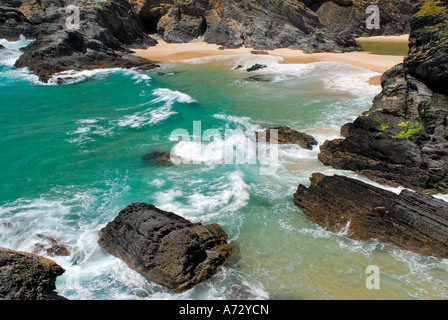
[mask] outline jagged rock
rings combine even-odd
[[[228,234],[217,224],[203,225],[199,223],[193,223],[173,213],[161,210],[152,205],[141,203],[134,203],[120,212],[116,218],[99,232],[99,243],[107,252],[120,258],[133,269],[139,272],[147,279],[168,287],[177,292],[182,292],[209,278],[217,271],[218,267],[227,262],[231,255],[231,246],[227,242]]]
[[[263,0],[259,1],[239,0],[218,1],[210,0],[171,0],[167,1],[131,0],[138,15],[149,33],[159,33],[167,42],[187,42],[200,36],[207,42],[217,44],[225,48],[236,48],[242,46],[251,47],[262,50],[290,47],[299,48],[308,52],[331,51],[346,51],[361,50],[352,36],[339,35],[326,28],[319,20],[319,16],[300,1],[285,1]]]
[[[416,16],[411,20],[410,51],[404,63],[394,67],[384,74],[381,81],[382,91],[374,100],[371,109],[353,122],[342,126],[341,134],[346,138],[325,142],[321,147],[321,152],[318,156],[320,161],[335,168],[356,171],[360,174],[379,182],[394,185],[402,185],[419,191],[448,193],[448,97],[446,93],[448,74],[447,64],[448,58],[448,17],[435,14],[435,19]],[[445,24],[439,25],[442,20]]]
[[[314,146],[318,145],[318,142],[311,135],[301,132],[292,129],[286,126],[276,127],[267,128],[263,133],[262,137],[266,136],[266,142],[276,142],[271,140],[271,130],[277,130],[278,138],[278,144],[296,144],[306,149],[312,150]],[[260,133],[256,131],[256,139],[259,140],[260,138]]]
[[[251,72],[266,68],[268,67],[265,65],[257,64],[255,64],[253,65],[247,69],[247,72]]]
[[[70,252],[67,247],[62,245],[58,243],[58,241],[51,237],[44,235],[40,234],[36,235],[41,239],[41,241],[35,244],[34,247],[33,253],[36,254],[40,254],[44,249],[48,255],[52,257],[57,256],[69,256]]]
[[[35,26],[32,22],[28,20],[26,16],[16,8],[4,7],[0,7],[0,38],[5,38],[11,40],[18,40],[20,37],[22,35],[28,38],[34,37],[35,30]]]
[[[357,180],[341,176],[327,176],[315,172],[310,179],[312,184],[307,188],[300,184],[293,200],[313,222],[326,229],[333,232],[346,232],[347,237],[357,240],[374,240],[395,245],[401,248],[436,257],[448,258],[448,206],[446,202],[424,194],[403,190],[400,195],[373,186]]]
[[[16,63],[15,67],[27,67],[34,73],[38,75],[41,81],[46,82],[56,73],[69,70],[85,70],[101,68],[137,68],[143,70],[153,69],[157,66],[145,59],[131,55],[132,51],[128,47],[145,47],[156,44],[155,40],[149,37],[144,31],[127,0],[117,0],[91,3],[85,0],[78,0],[75,4],[79,6],[81,16],[79,28],[71,29],[66,27],[67,14],[62,2],[61,7],[55,8],[50,1],[44,1],[39,5],[35,3],[24,2],[21,8],[31,16],[37,25],[36,30],[37,40],[24,49],[24,53]],[[74,4],[68,0],[65,5]]]
[[[373,2],[368,0],[350,0],[346,1],[336,0],[332,1],[324,0],[304,0],[305,4],[314,10],[323,24],[338,34],[349,34],[358,37],[365,37],[379,35],[395,35],[408,34],[410,31],[409,20],[412,15],[426,0],[405,1],[385,0]],[[366,12],[367,7],[371,5],[378,5],[380,16],[380,29],[366,29],[366,20],[369,15]]]
[[[55,291],[56,287],[55,283],[57,277],[63,274],[65,270],[53,261],[43,257],[30,253],[24,252],[20,252],[4,248],[0,248],[0,299],[13,300],[65,300],[66,298],[58,295]]]

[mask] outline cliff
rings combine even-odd
[[[425,192],[448,193],[448,98],[447,94],[448,82],[448,22],[446,5],[429,1],[411,19],[410,51],[403,64],[397,65],[382,76],[382,92],[375,98],[371,109],[351,123],[345,125],[340,133],[346,138],[326,142],[321,148],[319,159],[325,164],[336,168],[355,171],[374,180],[391,185],[400,185]]]
[[[124,0],[99,1],[78,0],[0,0],[0,37],[17,38],[22,34],[28,37],[35,37],[36,41],[25,49],[22,57],[17,62],[16,67],[27,67],[46,83],[54,74],[62,71],[114,67],[149,69],[157,67],[147,60],[130,55],[130,48],[145,48],[157,43],[149,34],[156,34],[168,42],[187,42],[198,39],[230,48],[245,46],[261,49],[285,48],[300,49],[306,52],[341,52],[361,50],[354,37],[359,35],[400,34],[409,31],[408,17],[417,10],[422,1],[394,0],[376,1],[381,11],[381,29],[368,30],[365,25],[367,15],[365,11],[370,2],[366,1],[335,0],[331,1],[265,0]],[[69,29],[66,24],[70,14],[65,10],[70,4],[79,7],[80,17],[79,28]]]

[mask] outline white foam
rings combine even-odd
[[[124,127],[139,128],[144,126],[157,124],[167,119],[178,112],[172,111],[172,107],[175,102],[182,103],[192,103],[196,101],[189,96],[181,92],[164,88],[160,88],[152,91],[152,94],[155,98],[141,105],[142,106],[150,104],[151,106],[160,103],[164,103],[163,105],[155,109],[152,106],[144,111],[136,112],[135,114],[126,116],[116,122],[118,126]]]
[[[171,211],[192,219],[206,222],[217,218],[223,215],[234,214],[248,203],[250,196],[249,192],[250,187],[244,180],[244,174],[240,171],[235,171],[226,173],[218,178],[208,182],[198,181],[192,182],[193,186],[190,185],[183,189],[179,186],[162,192],[158,192],[154,194],[157,206],[167,211]]]
[[[368,82],[372,77],[380,75],[379,73],[353,66],[349,64],[334,62],[321,62],[297,64],[281,64],[284,58],[266,55],[239,54],[241,55],[223,55],[183,60],[183,63],[193,64],[220,63],[231,64],[234,68],[238,66],[243,66],[238,70],[245,70],[255,64],[265,65],[267,67],[253,72],[251,74],[266,74],[273,75],[273,81],[276,82],[302,77],[311,76],[321,79],[328,90],[332,90],[350,93],[355,96],[374,96],[381,91],[381,87],[376,85],[372,85]],[[238,80],[240,82],[245,80]]]

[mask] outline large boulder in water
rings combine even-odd
[[[66,271],[52,260],[34,254],[25,252],[20,252],[4,248],[0,248],[0,299],[13,300],[65,300],[66,298],[58,295],[55,291],[56,287],[55,283],[58,276],[62,275]]]
[[[120,212],[116,218],[100,231],[99,243],[107,252],[120,258],[132,268],[140,273],[147,279],[172,289],[177,292],[182,292],[209,278],[217,271],[218,267],[227,262],[231,254],[231,246],[227,242],[228,234],[217,224],[203,225],[199,223],[194,223],[173,213],[164,211],[152,205],[143,203],[134,203]]]

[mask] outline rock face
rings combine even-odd
[[[335,0],[331,1],[325,0],[304,0],[303,2],[315,11],[322,23],[333,30],[336,33],[353,35],[357,37],[364,36],[408,34],[410,31],[409,20],[418,7],[426,1],[422,0],[410,1],[406,1],[384,0],[380,1],[360,0]],[[366,18],[371,14],[366,14],[366,9],[371,5],[378,5],[380,12],[380,29],[366,29]]]
[[[261,50],[280,48],[302,49],[306,52],[341,52],[361,50],[353,36],[399,33],[408,31],[408,17],[423,1],[391,0],[381,1],[380,5],[382,22],[380,30],[367,30],[365,26],[366,15],[365,10],[370,3],[363,0],[352,1],[340,0],[326,1],[290,0],[286,1],[268,0],[121,0],[101,1],[79,0],[1,0],[0,5],[0,37],[17,38],[22,34],[37,40],[26,48],[24,54],[17,62],[16,67],[26,67],[39,76],[40,80],[46,82],[56,73],[64,71],[114,67],[148,69],[157,67],[147,60],[130,55],[130,48],[144,48],[157,44],[148,34],[156,33],[168,42],[187,42],[198,39],[230,48],[245,46]],[[80,26],[73,29],[66,23],[71,21],[71,11],[66,11],[69,5],[75,5],[80,11]]]
[[[333,232],[345,231],[348,237],[357,240],[375,240],[392,244],[404,249],[418,252],[422,254],[445,258],[448,257],[448,208],[447,203],[431,196],[405,190],[399,195],[350,178],[339,176],[326,176],[316,173],[311,176],[311,184],[309,189],[300,184],[294,196],[294,203],[303,209],[303,212],[309,216],[310,220],[322,227]]]
[[[248,0],[228,0],[224,1],[214,0],[172,0],[168,1],[138,0],[131,0],[137,13],[150,33],[159,33],[166,42],[188,42],[200,36],[207,42],[216,44],[231,48],[243,46],[253,47],[257,49],[271,49],[283,47],[299,48],[309,52],[336,51],[340,52],[358,50],[360,49],[353,37],[335,34],[321,23],[317,14],[310,9],[302,2],[297,0],[285,1],[263,0],[256,1]]]
[[[227,242],[228,237],[224,230],[217,224],[205,225],[198,223],[193,223],[173,213],[163,211],[154,206],[143,203],[135,203],[122,210],[116,218],[100,231],[99,244],[108,252],[122,259],[133,269],[139,272],[149,280],[168,287],[177,292],[181,292],[190,288],[196,284],[209,278],[216,272],[218,267],[229,260],[231,253],[231,246]]]
[[[297,48],[310,52],[334,51],[338,52],[360,50],[353,36],[367,36],[383,34],[401,34],[409,32],[409,18],[419,5],[426,1],[403,1],[388,0],[375,2],[380,8],[381,22],[379,31],[366,29],[366,8],[373,2],[365,0],[291,0],[285,1],[263,0],[130,0],[147,31],[151,33],[158,33],[166,42],[188,42],[201,35],[205,41],[232,48],[242,46],[253,47],[257,49],[271,49],[285,47]]]
[[[35,255],[30,253],[14,251],[6,248],[0,248],[0,299],[13,300],[65,300],[66,298],[58,295],[55,291],[56,287],[55,284],[56,278],[64,273],[64,269],[54,262],[41,256]]]
[[[448,98],[446,89],[448,85],[448,19],[446,14],[425,15],[424,11],[416,14],[411,20],[410,51],[403,64],[397,65],[382,76],[382,91],[374,100],[372,108],[356,119],[354,123],[345,124],[340,133],[346,138],[326,142],[321,148],[319,159],[325,164],[340,169],[352,170],[379,182],[395,185],[399,185],[426,192],[448,193]]]
[[[34,24],[30,21],[27,18],[22,12],[15,8],[9,7],[0,7],[0,38],[5,38],[11,40],[18,40],[21,35],[28,37],[33,37],[35,32],[34,28],[35,28]]]
[[[256,139],[260,139],[266,138],[266,142],[275,142],[271,140],[271,130],[277,130],[277,143],[282,144],[296,144],[306,149],[312,150],[314,146],[318,145],[318,142],[312,136],[305,133],[294,130],[286,126],[276,127],[268,128],[262,133],[260,138],[260,133],[256,132]]]
[[[53,0],[37,1],[22,1],[20,8],[35,26],[34,31],[37,40],[24,49],[24,53],[16,63],[16,67],[27,67],[34,73],[38,75],[41,81],[46,82],[56,73],[69,70],[86,70],[100,68],[137,68],[145,70],[157,67],[148,60],[131,55],[130,47],[145,47],[156,44],[155,40],[148,36],[126,0],[120,0],[93,2],[85,0],[69,1],[61,0],[55,8]],[[80,13],[79,27],[71,25],[70,14],[66,9],[68,5],[77,5]]]

